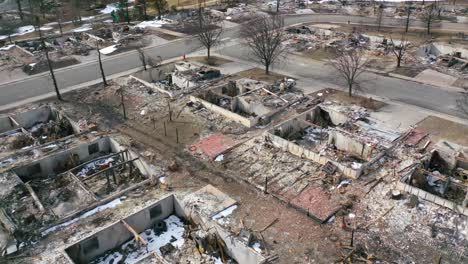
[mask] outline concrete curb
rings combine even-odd
[[[50,99],[55,97],[56,95],[55,91],[41,95],[33,97],[13,103],[1,106],[0,107],[0,112],[10,110],[21,106],[26,104],[35,103],[44,100]],[[73,86],[61,89],[60,90],[61,95],[83,88],[93,85],[97,84],[102,83],[102,79],[98,79],[86,82]],[[111,75],[107,76],[106,78],[108,81],[125,76],[131,75],[132,74],[143,70],[143,66],[135,68],[130,70]],[[180,58],[174,58],[167,60],[163,61],[162,64],[165,64],[180,60]]]
[[[8,82],[0,83],[0,86],[7,85],[16,84],[16,83],[24,81],[29,80],[42,76],[49,76],[49,71],[45,71],[47,72],[44,72],[33,75],[20,79],[13,80]],[[70,70],[84,66],[94,64],[98,62],[96,58],[96,61],[89,61],[82,63],[75,64],[68,67],[59,68],[54,70],[54,73],[57,73]],[[129,50],[131,51],[128,51],[109,56],[108,57],[104,56],[103,57],[102,61],[105,62],[117,59],[133,53],[136,55],[138,51],[134,50]],[[142,50],[146,50],[163,46],[167,45],[171,45],[176,42],[181,41],[189,40],[191,38],[180,38],[175,40],[174,40],[161,44],[142,48]]]

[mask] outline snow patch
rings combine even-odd
[[[117,46],[118,45],[114,45],[107,47],[100,50],[100,53],[103,54],[107,55],[112,53],[118,49]]]
[[[17,46],[15,44],[11,44],[0,48],[0,51],[5,51],[9,50],[15,46]]]
[[[73,30],[75,32],[83,32],[92,30],[92,28],[90,24],[85,24],[80,27]]]
[[[221,224],[224,224],[229,222],[226,219],[227,217],[233,213],[233,212],[237,207],[237,205],[233,205],[216,214],[212,217],[212,220],[214,220]]]
[[[165,24],[170,24],[170,22],[166,20],[154,20],[150,21],[144,21],[140,23],[137,25],[135,26],[139,28],[154,27],[158,28]]]
[[[167,231],[162,233],[158,236],[154,231],[153,228],[147,229],[139,235],[149,243],[146,247],[139,247],[137,241],[133,239],[125,243],[118,248],[117,251],[109,253],[92,261],[93,264],[103,264],[118,263],[124,256],[119,252],[128,252],[126,258],[122,263],[137,263],[151,254],[155,253],[161,256],[160,248],[170,242],[175,248],[179,248],[183,246],[185,242],[184,236],[185,230],[184,225],[180,218],[174,215],[167,217],[164,221],[167,227]]]
[[[108,4],[104,9],[100,11],[100,13],[105,14],[109,14],[113,11],[117,11],[117,9],[116,4]]]

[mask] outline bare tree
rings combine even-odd
[[[148,63],[145,52],[141,48],[137,48],[137,51],[139,55],[139,58],[145,71],[147,70],[147,61]]]
[[[105,74],[103,67],[101,56],[100,48],[99,43],[101,41],[97,40],[96,41],[96,47],[98,54],[98,60],[100,68],[100,70],[103,81],[104,86],[106,86],[108,85]]]
[[[252,55],[255,60],[265,66],[265,73],[269,74],[270,67],[278,60],[279,60],[286,50],[282,43],[285,39],[285,31],[283,30],[284,22],[283,18],[276,14],[271,16],[265,15],[259,15],[253,20],[251,22],[242,24],[240,35],[246,45],[250,50]]]
[[[24,18],[24,16],[22,8],[21,0],[16,0],[18,12],[21,20],[25,19]]]
[[[158,13],[158,19],[160,20],[162,15],[166,12],[168,8],[168,4],[166,0],[155,0],[154,4],[156,9]]]
[[[222,22],[211,16],[209,13],[199,9],[199,14],[198,18],[196,22],[191,21],[186,23],[185,27],[187,30],[196,34],[196,38],[201,45],[207,49],[207,60],[210,60],[211,56],[211,50],[212,48],[221,44],[221,36],[223,32]]]
[[[407,39],[405,34],[402,34],[401,38],[398,44],[396,44],[393,40],[391,36],[390,37],[391,43],[392,45],[391,50],[394,55],[395,55],[397,62],[397,67],[399,68],[401,65],[402,58],[405,56],[407,49],[410,43],[409,42]]]
[[[434,22],[437,18],[438,14],[436,9],[437,9],[435,5],[434,4],[430,4],[428,7],[424,8],[423,15],[423,20],[425,21],[427,30],[427,34],[430,35],[431,33],[431,28]]]
[[[368,59],[364,57],[362,50],[356,49],[346,50],[343,48],[338,48],[336,51],[338,55],[337,59],[329,60],[329,65],[331,65],[345,81],[348,87],[348,92],[350,97],[352,97],[354,85],[358,84],[358,80],[360,76],[365,70],[365,69],[369,63]]]
[[[405,33],[407,33],[409,29],[410,22],[410,18],[412,11],[414,7],[413,8],[412,2],[407,2],[406,5],[405,9],[407,14],[405,26]]]
[[[377,16],[378,32],[380,31],[382,23],[384,10],[384,5],[382,4],[380,4],[378,10]]]
[[[11,36],[12,34],[16,33],[16,28],[20,25],[14,20],[3,20],[0,29],[0,35],[4,35],[8,36],[9,41],[12,45],[13,42]]]
[[[43,51],[44,50],[48,66],[49,70],[53,83],[56,94],[58,100],[63,101],[63,100],[60,93],[53,68],[52,62],[49,56],[49,53],[48,48],[45,42],[44,38],[40,29],[41,25],[40,24],[40,20],[38,16],[37,15],[35,19],[36,21],[36,25],[38,29],[39,36],[41,43]]]
[[[143,12],[144,18],[146,21],[147,17],[147,4],[146,0],[140,0],[140,4],[141,3],[143,7]]]

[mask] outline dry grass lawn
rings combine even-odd
[[[468,146],[468,126],[437,117],[433,116],[429,116],[416,125],[420,129],[428,133],[430,133],[432,142],[434,144],[441,140],[446,140],[461,145]]]
[[[220,66],[224,64],[232,62],[233,61],[224,58],[213,56],[212,55],[208,61],[208,58],[205,56],[197,56],[195,57],[190,57],[186,59],[189,61],[193,61],[198,62],[212,66]]]
[[[264,81],[270,83],[284,79],[286,76],[273,72],[270,71],[269,75],[266,75],[264,69],[257,68],[253,68],[253,69],[246,70],[238,73],[237,75],[244,78],[248,78],[260,81]]]

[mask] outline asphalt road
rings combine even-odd
[[[464,114],[456,108],[456,100],[460,95],[458,92],[441,89],[441,88],[400,79],[387,77],[369,72],[364,72],[359,79],[360,90],[364,93],[371,94],[390,99],[394,101],[417,106],[450,115],[466,118]],[[347,87],[343,79],[335,73],[335,70],[323,62],[307,59],[294,55],[290,55],[277,66],[272,68],[272,71],[278,70],[289,73],[300,78],[301,88],[308,92],[316,91],[316,87],[313,87],[314,81],[318,81],[322,83],[328,83],[342,87]],[[238,58],[251,58],[247,49],[240,44],[224,47],[216,52],[222,55]]]
[[[6,105],[12,103],[53,92],[53,87],[48,73],[43,73],[19,80],[0,80],[3,82],[0,86],[0,106]],[[100,71],[97,61],[75,65],[69,67],[56,70],[56,77],[60,89],[62,89],[80,84],[86,82],[96,80],[100,78]],[[176,57],[180,57],[185,54],[195,51],[199,47],[196,41],[192,38],[187,38],[174,41],[169,43],[154,47],[147,48],[146,51],[149,56],[161,56],[164,60]],[[297,15],[285,17],[285,24],[290,25],[299,23],[310,22],[325,23],[323,22],[344,23],[348,23],[375,24],[375,18],[335,15]],[[104,67],[106,75],[110,75],[130,70],[135,68],[141,66],[136,50],[104,58]],[[441,28],[452,30],[468,30],[467,24],[442,23]],[[237,38],[239,26],[224,30],[223,38]],[[387,19],[382,22],[388,26],[393,26],[402,25],[403,20],[395,19]],[[421,104],[426,105],[426,103],[420,103],[420,96],[412,97],[412,93],[409,93],[407,100],[417,104]],[[412,26],[424,26],[421,22],[413,21]],[[432,91],[436,92],[438,89],[431,89],[431,93],[425,97],[432,96]],[[386,82],[392,82],[390,78],[387,78]],[[432,98],[437,98],[438,93]],[[374,92],[380,92],[381,88]],[[239,54],[234,56],[245,56]],[[412,86],[419,86],[413,83]],[[305,69],[296,69],[300,71]]]

